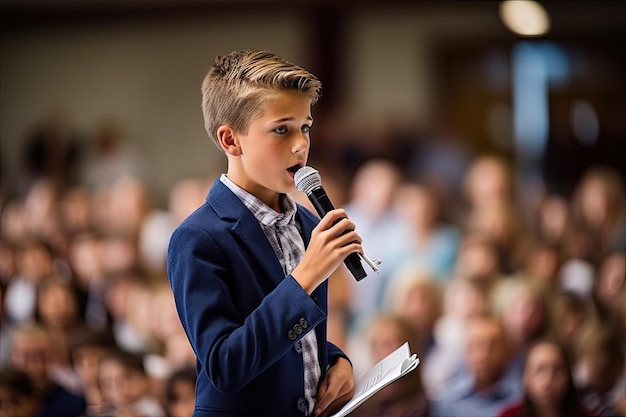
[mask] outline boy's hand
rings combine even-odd
[[[347,216],[344,209],[336,209],[327,213],[313,230],[308,247],[300,263],[291,273],[295,280],[310,294],[339,266],[347,256],[354,252],[363,253],[360,236],[354,231],[355,225]]]
[[[314,411],[314,415],[323,417],[328,416],[337,411],[353,397],[355,383],[351,364],[347,359],[340,357],[332,367],[330,367],[327,373],[319,386],[317,394],[317,402]]]

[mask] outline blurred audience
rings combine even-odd
[[[546,190],[531,202],[522,200],[515,155],[475,152],[442,124],[431,141],[424,130],[376,119],[359,124],[358,116],[334,109],[320,125],[310,162],[323,172],[324,185],[336,207],[344,207],[356,224],[368,257],[382,259],[379,275],[364,266],[369,276],[357,283],[342,266],[329,278],[329,339],[347,351],[358,378],[373,362],[407,340],[422,360],[417,370],[387,388],[357,409],[358,415],[513,416],[569,415],[626,416],[626,206],[624,177],[614,166],[589,164],[574,182],[571,194]],[[189,416],[194,405],[195,357],[180,324],[166,278],[165,249],[173,228],[202,203],[217,172],[180,178],[163,198],[156,198],[146,180],[146,163],[126,140],[123,126],[114,120],[103,121],[90,136],[77,136],[65,115],[57,112],[36,127],[25,142],[22,176],[12,189],[2,188],[0,208],[0,416]],[[312,209],[304,193],[293,192],[297,201]]]

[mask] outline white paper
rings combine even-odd
[[[347,415],[375,393],[392,382],[412,371],[417,367],[420,361],[416,354],[411,354],[408,342],[405,343],[389,355],[375,365],[356,383],[354,397],[339,411],[330,417],[343,417]]]

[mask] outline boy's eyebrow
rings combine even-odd
[[[286,118],[277,119],[273,121],[273,123],[277,123],[291,121],[295,120],[295,117],[284,117]],[[305,118],[311,122],[313,122],[314,119],[310,116],[308,116]]]

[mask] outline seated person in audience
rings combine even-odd
[[[585,331],[580,340],[577,353],[577,361],[575,369],[576,383],[582,391],[582,398],[584,406],[598,416],[611,416],[626,415],[623,411],[626,394],[625,381],[626,376],[624,344],[623,334],[618,331],[612,326],[603,323],[602,327],[591,327]]]
[[[188,417],[193,414],[195,403],[195,386],[197,377],[196,372],[194,367],[183,367],[173,372],[167,380],[165,392],[166,398],[166,409],[168,417]]]
[[[73,368],[81,384],[82,393],[86,401],[88,416],[96,415],[100,415],[103,410],[105,405],[103,401],[98,379],[99,373],[99,363],[101,358],[111,349],[115,347],[114,339],[111,333],[107,331],[97,331],[84,327],[75,332],[71,340],[70,351]]]
[[[523,399],[507,407],[500,413],[498,417],[582,417],[593,416],[584,409],[579,400],[577,392],[572,380],[567,352],[564,346],[558,342],[548,339],[544,339],[534,343],[529,350],[525,364],[523,376],[524,395]]]
[[[115,349],[110,351],[101,358],[99,366],[99,383],[103,399],[116,417],[165,417],[165,413],[158,401],[149,392],[149,382],[144,368],[142,356]],[[105,413],[101,417],[107,417],[111,414]]]
[[[0,371],[0,417],[35,417],[40,407],[39,399],[34,385],[29,376],[25,373],[14,368],[5,368]]]
[[[424,384],[429,399],[436,400],[447,391],[450,379],[459,373],[465,370],[464,351],[466,340],[467,321],[474,316],[484,315],[490,313],[489,284],[481,280],[458,277],[454,277],[445,287],[443,293],[443,313],[434,324],[432,344],[426,358],[420,366]]]
[[[383,388],[350,414],[351,417],[417,417],[428,416],[428,402],[421,381],[420,373],[418,368],[400,379]],[[393,352],[407,340],[413,353],[418,345],[418,337],[413,328],[406,320],[394,315],[379,315],[373,319],[370,325],[368,338],[373,363],[377,363]]]
[[[32,324],[26,324],[15,327],[12,334],[9,354],[12,365],[29,375],[34,383],[42,405],[41,409],[35,416],[40,417],[78,417],[84,414],[86,407],[84,398],[70,393],[52,379],[52,373],[55,365],[54,360],[54,353],[50,336],[42,327]]]
[[[511,357],[510,344],[504,327],[500,321],[490,316],[472,317],[468,322],[467,333],[466,359],[468,371],[459,373],[450,380],[447,389],[441,397],[433,403],[432,417],[477,417],[494,416],[506,405],[521,398],[521,377],[509,371],[509,362]]]

